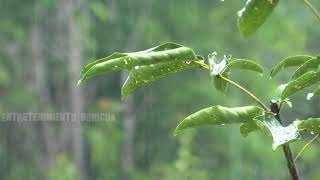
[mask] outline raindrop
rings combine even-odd
[[[221,124],[223,126],[226,124],[223,124],[225,123]]]
[[[141,67],[139,66],[135,66],[135,69],[139,69]]]
[[[186,64],[191,64],[191,61],[186,61]]]
[[[312,131],[309,133],[312,135],[316,134]]]
[[[128,64],[127,60],[126,59],[124,60],[126,65]]]

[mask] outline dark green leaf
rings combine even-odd
[[[273,113],[268,113],[266,112],[265,114],[260,116],[256,117],[254,122],[256,122],[257,126],[266,134],[272,136],[273,140],[273,144],[272,146],[273,150],[275,150],[280,146],[284,144],[290,143],[299,139],[300,139],[300,135],[298,130],[295,124],[294,123],[286,127],[283,127],[275,117]]]
[[[182,131],[189,128],[192,128],[205,125],[222,125],[232,123],[244,123],[252,121],[254,117],[261,115],[264,112],[261,108],[254,106],[239,107],[233,108],[228,108],[220,106],[214,106],[204,109],[203,109],[189,116],[182,121],[177,127],[175,131],[175,135],[179,134]]]
[[[315,70],[316,72],[318,69],[319,64],[320,66],[320,57],[316,57],[318,58],[313,58],[309,60],[304,63],[296,70],[291,79],[295,79],[299,77],[307,72],[311,70]]]
[[[290,96],[295,93],[320,81],[320,72],[316,72],[312,71],[304,74],[296,79],[289,82],[281,94],[280,99],[282,101],[289,97]]]
[[[241,33],[244,37],[248,37],[254,33],[266,20],[276,6],[278,4],[279,0],[247,0],[247,2],[244,8],[238,12],[238,16],[239,16],[238,20],[239,28]]]
[[[138,88],[139,88],[149,83],[159,79],[171,73],[173,73],[184,70],[190,68],[200,66],[193,61],[172,61],[174,62],[154,64],[143,66],[137,66],[131,70],[129,77],[128,77],[123,86],[121,92],[122,96],[125,97]]]
[[[313,58],[313,56],[303,55],[298,55],[294,56],[288,57],[283,60],[275,66],[272,69],[270,73],[270,77],[273,77],[279,72],[285,68],[290,67],[303,65],[302,64]]]
[[[196,59],[196,55],[194,53],[192,49],[177,44],[171,43],[165,43],[165,44],[143,51],[131,53],[116,53],[109,56],[93,62],[87,65],[82,72],[80,77],[79,84],[83,80],[88,79],[99,74],[111,71],[116,71],[124,69],[131,69],[136,66],[140,66],[161,63],[169,62],[174,61],[191,61]]]
[[[225,72],[229,72],[234,69],[242,69],[254,71],[259,73],[263,73],[263,68],[257,63],[253,61],[244,59],[232,59],[227,65],[224,71]]]
[[[296,126],[298,127],[299,131],[309,131],[313,133],[320,133],[320,118],[310,118],[306,120],[299,120],[295,121]]]

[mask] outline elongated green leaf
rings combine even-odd
[[[285,68],[297,66],[299,66],[311,59],[313,58],[313,56],[305,55],[298,55],[294,56],[291,56],[284,59],[279,63],[271,69],[270,76],[271,77],[273,77],[279,72]]]
[[[161,63],[169,62],[174,61],[191,61],[196,59],[196,55],[194,53],[192,49],[177,44],[171,43],[165,43],[165,44],[143,51],[132,53],[116,53],[109,56],[105,58],[100,59],[89,64],[84,68],[81,74],[80,78],[79,83],[84,80],[88,79],[99,74],[104,73],[111,71],[116,71],[124,69],[131,69],[136,66],[140,66]]]
[[[318,69],[319,64],[320,66],[320,57],[316,57],[318,58],[313,58],[309,60],[304,63],[296,70],[291,79],[295,79],[299,77],[307,72],[311,70],[315,70],[316,72]]]
[[[288,83],[281,94],[281,101],[285,100],[287,98],[293,94],[299,91],[316,83],[319,81],[320,81],[320,72],[316,72],[312,71],[304,74],[296,79],[289,82]]]
[[[197,64],[193,61],[172,61],[174,62],[154,64],[143,66],[136,66],[136,68],[132,69],[129,76],[125,82],[122,88],[121,93],[123,97],[127,96],[135,90],[149,83],[159,79],[169,74],[173,73],[187,69],[199,66],[198,64]]]
[[[205,125],[222,125],[232,123],[245,123],[253,120],[254,117],[261,115],[264,111],[260,108],[255,106],[249,106],[232,108],[228,108],[220,106],[214,106],[204,109],[203,109],[189,116],[182,121],[177,127],[175,131],[175,135],[179,134],[182,131],[189,128],[192,128]]]
[[[295,123],[299,130],[300,131],[309,131],[313,133],[320,133],[320,118],[310,118],[306,120],[296,120]]]
[[[241,33],[244,37],[248,37],[254,33],[266,20],[276,6],[278,4],[279,0],[247,0],[245,7],[238,12],[238,16],[239,16],[238,20],[239,28]]]
[[[255,118],[255,121],[257,125],[262,131],[263,132],[268,135],[271,135],[273,139],[273,143],[272,147],[274,151],[275,150],[280,146],[297,140],[300,139],[300,135],[296,125],[292,124],[286,127],[283,127],[275,117],[273,113],[267,113],[267,112],[263,115],[259,116]]]
[[[311,93],[308,93],[307,96],[307,100],[309,100],[313,97],[316,96],[320,96],[320,87],[319,87]]]
[[[242,69],[254,71],[259,73],[263,73],[263,68],[257,63],[253,61],[244,59],[232,59],[227,65],[224,71],[225,73],[229,72],[234,69]]]

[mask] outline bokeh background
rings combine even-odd
[[[2,121],[0,125],[0,179],[7,180],[145,180],[205,180],[209,179],[250,180],[289,179],[286,163],[281,149],[274,152],[271,148],[272,139],[257,132],[251,134],[246,138],[240,137],[238,125],[232,125],[204,127],[188,131],[176,137],[173,136],[174,127],[186,116],[198,110],[212,105],[235,106],[254,105],[253,101],[237,90],[231,87],[227,96],[215,91],[207,71],[199,69],[190,70],[169,76],[140,89],[128,98],[121,101],[120,90],[127,72],[108,73],[83,83],[80,87],[76,86],[81,68],[88,62],[108,55],[114,51],[122,52],[143,50],[168,41],[176,42],[191,47],[199,54],[206,56],[213,51],[239,58],[245,58],[257,61],[265,67],[266,73],[262,76],[249,72],[235,72],[231,78],[245,86],[267,103],[272,98],[277,86],[287,81],[294,69],[282,73],[274,79],[270,79],[268,74],[272,66],[288,55],[319,53],[320,26],[316,19],[301,0],[281,1],[268,21],[249,39],[242,38],[237,28],[237,13],[244,5],[246,1],[190,0],[177,1],[169,0],[19,0],[0,0],[0,110],[2,114]],[[104,121],[90,122],[61,122],[55,121],[17,122],[5,121],[7,112],[23,113],[28,112],[39,112],[106,113],[115,117]],[[283,118],[289,123],[297,118],[320,117],[320,109],[319,97],[305,102],[306,94],[314,89],[310,88],[292,97],[293,108],[284,107]],[[307,180],[318,180],[320,176],[319,166],[320,154],[320,144],[319,139],[310,145],[296,162],[302,179]],[[304,133],[302,140],[291,145],[295,155],[313,135]],[[320,9],[320,1],[313,0],[314,5]]]

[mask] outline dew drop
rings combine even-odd
[[[226,124],[223,124],[225,123],[221,124],[223,126]]]
[[[191,61],[186,61],[186,64],[191,64]]]
[[[135,66],[135,69],[139,69],[141,67],[139,66]]]
[[[312,135],[316,134],[312,131],[309,133]]]

